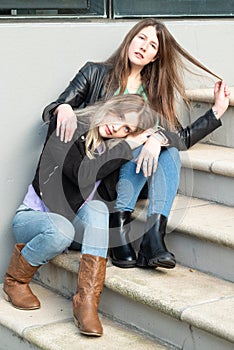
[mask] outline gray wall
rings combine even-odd
[[[8,264],[14,243],[14,239],[11,229],[11,221],[15,210],[20,203],[32,178],[44,138],[45,132],[41,119],[41,113],[45,105],[57,97],[77,71],[87,60],[103,60],[113,52],[129,29],[135,22],[125,21],[109,22],[100,22],[80,23],[16,23],[4,22],[0,23],[1,63],[0,67],[1,127],[0,147],[1,151],[1,166],[0,189],[1,196],[0,221],[0,235],[1,239],[0,252],[0,281]],[[205,21],[193,20],[165,21],[169,29],[180,43],[191,53],[225,79],[230,86],[234,86],[233,52],[234,22],[230,20]],[[198,86],[202,86],[203,82],[198,81]]]

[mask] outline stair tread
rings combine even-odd
[[[190,100],[193,101],[203,102],[212,103],[214,102],[214,89],[212,88],[199,88],[197,89],[190,89],[186,90],[186,93]],[[234,106],[234,87],[232,86],[230,87],[229,88],[231,93],[230,95],[229,106]]]
[[[120,348],[125,349],[133,349],[140,350],[145,346],[149,349],[165,350],[170,348],[153,339],[136,331],[100,315],[101,320],[104,328],[104,336],[96,338],[82,336],[74,324],[72,316],[72,301],[65,298],[35,283],[31,283],[32,289],[39,298],[41,302],[41,309],[30,311],[19,310],[14,308],[2,298],[0,301],[0,324],[9,329],[27,341],[41,349],[50,350],[74,350],[78,348],[81,350],[91,350],[108,349],[111,343],[111,349],[116,350]]]
[[[199,143],[188,149],[190,150],[180,152],[182,164],[185,167],[193,168],[194,169],[204,171],[231,177],[234,177],[234,148],[230,148],[221,146],[217,146],[203,143]]]
[[[126,269],[121,269],[114,266],[109,262],[106,275],[105,286],[111,290],[137,302],[141,303],[180,320],[187,322],[197,327],[230,341],[234,341],[234,331],[233,327],[234,321],[234,315],[230,311],[234,306],[234,287],[233,283],[202,273],[196,270],[178,265],[172,270],[156,269],[142,269],[138,268]],[[52,263],[60,266],[71,271],[71,266],[73,266],[73,272],[77,274],[79,256],[79,252],[69,251],[69,254],[63,254],[53,259]]]
[[[216,202],[186,196],[178,194],[175,199],[168,221],[168,233],[176,230],[192,236],[221,245],[234,249],[234,237],[233,233],[234,229],[234,207],[230,207]],[[140,200],[137,205],[136,211],[134,214],[138,220],[145,221],[146,217],[146,212],[147,200]]]
[[[216,202],[178,195],[176,198],[170,215],[168,227],[172,230],[176,229],[184,233],[198,237],[205,240],[231,248],[234,248],[234,237],[233,233],[234,227],[234,207],[231,207],[216,203]]]

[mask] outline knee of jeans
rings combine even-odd
[[[43,238],[47,243],[47,250],[54,256],[61,253],[67,248],[70,246],[74,238],[75,234],[75,230],[71,222],[63,217],[60,216],[56,214],[50,216],[51,222],[51,223],[43,233],[45,237]]]
[[[59,241],[59,237],[60,235],[60,240],[63,241],[69,245],[73,241],[75,234],[75,230],[73,225],[69,220],[65,220],[64,219],[59,222],[57,222],[57,237]]]
[[[180,155],[178,149],[174,147],[173,147],[168,150],[170,153],[171,157],[172,157],[177,168],[180,169],[182,164],[181,161]]]
[[[70,222],[70,225],[68,225],[65,227],[60,227],[58,230],[56,235],[54,235],[52,240],[50,241],[51,245],[51,249],[55,251],[53,252],[60,253],[70,246],[74,239],[75,233],[75,231],[73,226]]]
[[[94,211],[96,214],[100,214],[109,215],[109,211],[107,206],[104,202],[97,200],[93,200],[89,202],[88,203],[87,208],[91,215]]]

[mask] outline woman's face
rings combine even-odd
[[[159,42],[156,33],[155,28],[152,26],[148,26],[144,28],[132,39],[132,40],[130,44],[128,52],[128,56],[130,63],[131,67],[137,66],[138,67],[142,69],[143,67],[156,59],[156,57],[159,47]]]
[[[103,138],[123,138],[136,131],[138,123],[138,116],[136,112],[129,112],[124,115],[116,116],[112,114],[107,114],[104,118],[102,122],[98,127],[99,133]]]

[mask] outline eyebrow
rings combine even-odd
[[[147,38],[149,37],[145,34],[141,32],[138,34],[142,35],[146,38]],[[154,41],[150,41],[153,43],[157,46],[158,46],[160,45],[156,42]]]

